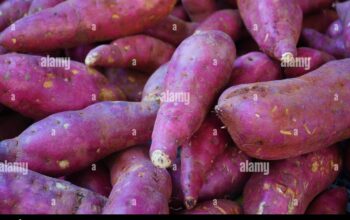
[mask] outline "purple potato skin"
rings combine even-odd
[[[222,199],[217,199],[213,200],[204,202],[198,204],[194,209],[185,211],[183,214],[190,215],[226,215],[243,214],[243,212],[241,206],[236,202],[230,200]]]
[[[3,214],[100,214],[104,205],[107,200],[107,198],[91,191],[74,185],[66,181],[45,176],[28,169],[28,173],[4,172],[0,172],[0,213]],[[5,166],[14,168],[14,166],[2,164]]]
[[[8,27],[12,24],[17,20],[21,18],[27,14],[30,7],[32,3],[32,0],[8,0],[0,4],[1,17],[0,15],[0,31],[2,31]]]
[[[350,80],[348,72],[350,68],[350,59],[344,59],[329,62],[314,71],[297,78],[248,84],[231,87],[224,92],[219,99],[216,109],[219,116],[228,129],[231,136],[239,148],[248,155],[255,158],[266,160],[277,160],[284,159],[315,151],[329,146],[350,137],[350,89]],[[319,90],[319,88],[330,88],[325,90]]]
[[[30,6],[28,13],[30,15],[34,14],[42,10],[50,8],[55,6],[60,3],[64,2],[66,0],[33,0]]]
[[[165,64],[164,64],[155,71],[149,78],[144,87],[142,94],[142,100],[143,102],[148,101],[154,101],[158,103],[160,103],[161,95],[164,90],[165,84],[165,80],[167,73],[169,62]]]
[[[349,14],[350,8],[350,2],[346,1],[348,2],[337,3],[336,5],[336,9],[342,24],[343,30],[343,37],[346,50],[350,53],[350,12]]]
[[[340,19],[339,19],[337,20],[336,20],[330,24],[327,30],[327,35],[331,37],[331,38],[335,38],[340,36],[343,32],[343,27],[342,23]]]
[[[314,12],[319,11],[319,10],[331,7],[331,6],[333,2],[334,4],[335,0],[295,0],[302,10],[304,14],[308,14]]]

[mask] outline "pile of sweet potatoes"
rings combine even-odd
[[[216,214],[344,214],[349,212],[350,168],[350,0],[65,0],[0,0],[0,214],[166,214],[183,215]]]

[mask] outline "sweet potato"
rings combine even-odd
[[[8,53],[7,49],[1,46],[0,47],[0,55],[2,55]]]
[[[222,94],[216,108],[220,118],[227,127],[231,136],[239,148],[250,156],[256,158],[270,160],[277,160],[292,157],[322,149],[350,137],[350,89],[350,80],[349,75],[350,59],[328,62],[318,69],[300,77],[291,79],[249,84],[231,87]],[[327,88],[322,90],[318,88]]]
[[[31,15],[36,13],[42,10],[53,7],[60,3],[66,1],[64,0],[32,0],[32,2],[29,9],[28,14]]]
[[[202,187],[201,188],[198,199],[200,201],[204,201],[213,199],[218,198],[223,198],[227,196],[237,196],[242,190],[244,185],[247,181],[250,175],[248,172],[241,172],[240,168],[242,163],[250,162],[252,160],[237,148],[232,146],[227,148],[221,155],[216,158],[213,164],[211,169],[206,173],[206,177]],[[177,208],[179,201],[184,201],[184,196],[182,192],[181,183],[181,173],[182,173],[180,160],[176,160],[171,170],[172,182],[173,182],[172,199],[172,206]]]
[[[164,91],[165,84],[165,80],[168,68],[169,63],[165,63],[167,64],[164,64],[155,71],[149,78],[144,87],[142,94],[142,101],[155,101],[159,103],[162,96],[162,94],[165,90]]]
[[[276,61],[270,58],[265,54],[261,52],[251,52],[239,57],[235,60],[230,83],[231,86],[236,85],[249,83],[276,80],[281,78],[281,71],[280,64]]]
[[[243,209],[245,214],[303,214],[309,204],[317,195],[328,187],[336,178],[340,172],[341,164],[341,160],[340,153],[336,145],[325,149],[285,160],[271,162],[269,175],[265,175],[261,173],[254,173],[245,186],[243,196]]]
[[[180,44],[183,40],[192,35],[198,25],[197,23],[193,23],[184,21],[174,16],[170,15],[164,19],[160,22],[144,31],[146,35],[152,36],[161,40],[169,43],[176,46]]]
[[[77,47],[71,48],[65,50],[65,55],[68,57],[70,57],[70,59],[83,63],[85,62],[85,59],[89,52],[97,46],[93,44],[85,44],[87,45],[82,45]]]
[[[11,113],[2,113],[0,116],[0,141],[2,140],[16,137],[18,135],[30,125],[31,121],[31,120],[27,118],[20,115],[20,114],[13,112],[9,112]]]
[[[217,10],[217,8],[215,0],[199,0],[201,1],[195,0],[181,0],[182,4],[186,11],[192,21],[196,22],[200,22],[204,20]]]
[[[197,28],[195,32],[196,33],[203,31],[215,30],[222,31],[229,35],[235,41],[239,39],[241,32],[241,31],[243,24],[239,15],[238,10],[224,9],[226,10],[221,10],[214,13],[202,22]]]
[[[0,102],[6,106],[20,113],[25,116],[36,119],[40,119],[57,112],[81,109],[98,101],[109,100],[120,100],[125,97],[117,87],[111,88],[108,85],[108,80],[100,73],[93,69],[89,69],[83,64],[69,60],[57,59],[50,57],[44,57],[21,54],[11,53],[0,56],[0,76],[2,79],[0,82]]]
[[[169,214],[168,201],[171,195],[171,178],[167,170],[154,167],[147,154],[149,148],[142,146],[138,146],[126,150],[116,155],[110,162],[111,166],[110,168],[112,177],[113,189],[103,210],[103,214]]]
[[[286,61],[285,66],[285,67],[283,71],[285,76],[289,78],[296,77],[303,75],[318,68],[324,64],[332,60],[336,59],[331,55],[325,52],[310,48],[304,47],[300,48],[298,48],[297,52],[298,56],[294,58],[290,61],[291,67]]]
[[[15,22],[16,30],[14,31],[8,28],[0,34],[0,44],[10,50],[24,52],[32,52],[49,51],[61,48],[68,48],[100,41],[111,40],[141,32],[147,28],[157,23],[169,14],[175,4],[176,0],[136,0],[132,1],[126,0],[68,0],[55,6],[19,20]]]
[[[327,35],[333,38],[338,37],[343,33],[343,27],[342,22],[338,19],[331,23],[327,30]]]
[[[332,38],[331,38],[312,29],[304,28],[302,34],[303,39],[309,47],[311,47],[315,49],[321,50],[336,57],[337,58],[343,58],[350,57],[350,51],[348,51],[345,47],[345,45],[344,40],[342,35],[338,37]]]
[[[239,10],[245,25],[259,46],[261,50],[270,56],[279,59],[286,53],[290,53],[295,57],[297,54],[296,46],[300,35],[302,24],[302,11],[295,0],[266,0],[262,1],[250,0],[237,0]]]
[[[243,214],[242,209],[238,203],[233,201],[222,199],[217,199],[219,200],[213,199],[215,200],[203,202],[197,205],[194,209],[185,211],[183,214],[208,215],[221,215],[225,214],[226,215],[239,214]]]
[[[343,32],[343,37],[345,45],[345,47],[350,54],[350,12],[349,14],[350,8],[350,3],[348,0],[347,2],[337,3],[336,5],[336,9],[343,26],[344,27]]]
[[[174,52],[175,48],[171,45],[155,38],[149,36],[143,35],[136,35],[118,39],[114,41],[108,45],[101,45],[97,47],[90,51],[85,60],[86,65],[91,66],[116,67],[123,68],[128,68],[135,69],[140,71],[151,72],[155,71],[159,66],[169,61],[171,57]]]
[[[98,194],[72,184],[66,181],[49,177],[26,169],[22,167],[0,163],[1,168],[9,172],[0,172],[0,213],[3,214],[100,214],[107,198]],[[13,172],[15,170],[18,172]]]
[[[126,99],[129,101],[137,101],[135,102],[141,101],[143,89],[149,77],[147,74],[140,73],[140,72],[128,69],[119,69],[111,68],[106,71],[106,76],[109,80],[111,84],[121,89],[124,94],[126,95]]]
[[[101,102],[78,111],[71,111],[54,114],[42,120],[35,123],[28,128],[17,137],[0,142],[0,160],[16,161],[27,162],[32,170],[52,176],[58,176],[67,175],[82,169],[110,154],[117,151],[133,145],[145,143],[151,139],[151,134],[158,107],[156,103],[118,102]]]
[[[108,169],[102,162],[98,162],[100,163],[93,164],[89,167],[83,170],[76,173],[70,175],[65,178],[68,181],[78,186],[85,188],[102,195],[108,197],[112,189],[112,186],[110,180],[110,174]]]
[[[333,10],[327,9],[326,9],[319,11],[319,12],[308,15],[303,18],[303,28],[309,28],[314,29],[322,33],[326,32],[326,31],[330,24],[338,19],[338,17],[337,13]]]
[[[217,157],[224,152],[230,141],[230,138],[227,132],[221,128],[222,124],[218,118],[214,114],[210,114],[195,134],[191,138],[189,141],[182,146],[181,155],[181,184],[184,195],[184,203],[187,209],[192,209],[196,205],[199,194],[205,180],[206,174],[209,171]]]
[[[236,53],[235,46],[231,38],[225,33],[218,31],[208,31],[195,34],[185,40],[181,44],[176,50],[169,64],[168,71],[165,82],[165,89],[161,98],[161,105],[157,117],[152,135],[152,143],[150,153],[153,164],[162,168],[168,168],[176,157],[177,148],[188,140],[196,131],[200,127],[214,100],[220,91],[228,83]]]
[[[0,4],[0,15],[1,13],[0,20],[0,31],[2,31],[6,28],[10,26],[12,24],[17,20],[21,18],[27,14],[29,9],[32,2],[32,0],[8,0]],[[15,30],[19,27],[15,26],[11,26],[13,32]]]
[[[306,14],[312,12],[318,11],[321,9],[329,8],[335,0],[294,0],[298,3],[302,10],[304,14]]]
[[[325,214],[344,214],[346,213],[346,209],[348,197],[347,189],[344,187],[338,187],[336,188],[327,190],[318,195],[311,203],[308,207],[306,213],[307,214],[316,214],[320,215]]]

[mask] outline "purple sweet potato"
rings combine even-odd
[[[0,55],[2,55],[8,53],[8,50],[5,48],[1,46],[0,47]]]
[[[89,69],[84,65],[80,63],[66,60],[67,62],[59,62],[59,68],[57,63],[63,59],[57,59],[50,57],[44,57],[21,54],[11,53],[0,56],[0,76],[2,79],[0,82],[0,102],[6,106],[20,113],[25,116],[36,119],[40,119],[57,112],[82,109],[98,101],[111,100],[122,100],[124,97],[121,91],[116,87],[111,88],[108,84],[108,80],[100,73],[93,69]]]
[[[155,71],[149,78],[144,87],[142,94],[142,101],[157,101],[159,104],[162,96],[162,93],[166,90],[164,89],[165,85],[165,80],[167,73],[169,63],[165,63],[167,64],[164,64]]]
[[[149,159],[148,154],[148,148],[143,146],[138,146],[126,150],[116,155],[110,162],[111,166],[113,189],[103,210],[103,214],[169,214],[168,200],[170,199],[172,186],[171,178],[167,170],[155,167]]]
[[[304,47],[300,48],[298,48],[297,53],[299,55],[291,60],[286,60],[286,62],[281,66],[285,67],[283,71],[285,76],[289,78],[301,76],[318,68],[324,64],[335,59],[333,56],[325,52],[310,48]]]
[[[335,0],[293,0],[296,1],[298,3],[304,14],[306,14],[312,12],[318,11],[322,9],[329,8]]]
[[[242,29],[243,24],[240,17],[238,10],[224,9],[226,10],[221,10],[214,13],[202,22],[197,28],[195,32],[196,33],[203,31],[215,30],[222,31],[229,35],[235,41],[239,39]]]
[[[31,120],[27,118],[20,115],[20,114],[13,112],[9,112],[11,113],[1,113],[0,118],[0,140],[8,139],[16,137],[18,135],[30,125],[31,121]]]
[[[345,2],[339,3],[336,4],[336,9],[340,19],[342,23],[343,29],[343,40],[344,38],[345,47],[350,54],[350,12],[350,2],[348,1]]]
[[[222,94],[216,108],[220,118],[227,127],[231,136],[239,148],[250,156],[256,158],[268,160],[276,160],[288,158],[315,151],[329,146],[350,137],[350,89],[350,79],[349,75],[350,59],[330,61],[319,68],[307,74],[297,78],[241,85],[229,88]]]
[[[231,78],[230,85],[232,86],[242,84],[267,81],[276,80],[281,78],[281,71],[280,64],[276,61],[270,58],[265,54],[261,52],[251,52],[239,57],[235,60]]]
[[[336,145],[325,149],[285,160],[271,162],[269,175],[265,175],[261,173],[254,173],[245,186],[243,196],[243,209],[245,214],[303,214],[306,210],[310,202],[321,192],[330,186],[339,174],[341,166],[341,155]]]
[[[32,0],[32,2],[29,9],[28,14],[31,15],[36,13],[42,10],[53,7],[60,3],[64,2],[66,0]]]
[[[98,162],[100,163],[93,164],[89,167],[83,170],[76,173],[70,175],[65,178],[68,181],[78,186],[85,188],[102,195],[108,197],[112,189],[112,186],[110,180],[110,174],[108,168],[102,162]]]
[[[66,49],[65,52],[66,56],[73,60],[83,63],[85,62],[85,59],[89,52],[97,46],[93,44],[85,44],[87,45],[82,45],[72,48]]]
[[[29,9],[32,2],[32,0],[8,0],[0,4],[0,15],[1,13],[0,20],[0,31],[2,31],[6,28],[10,26],[12,24],[17,20],[21,18],[27,14]],[[16,30],[18,27],[13,25],[12,30],[12,31]]]
[[[150,102],[146,103],[130,102],[101,102],[78,111],[71,111],[54,114],[42,120],[35,123],[28,128],[17,137],[0,142],[0,160],[27,162],[32,170],[52,176],[60,176],[70,174],[84,168],[110,154],[136,144],[143,144],[150,140],[153,126],[158,108],[158,104]]]
[[[222,124],[215,114],[210,114],[195,134],[191,138],[189,141],[182,146],[181,155],[181,184],[184,195],[184,203],[187,209],[192,209],[196,205],[199,195],[201,189],[205,180],[206,174],[212,167],[215,159],[224,152],[230,141],[230,137],[226,131],[222,129]]]
[[[195,0],[182,0],[182,4],[192,21],[196,22],[200,22],[204,20],[217,10],[217,8],[215,0],[199,0],[201,1]]]
[[[336,20],[330,24],[327,30],[327,35],[333,38],[340,37],[343,32],[343,27],[342,23],[340,19],[339,19],[337,20]]]
[[[3,214],[100,214],[107,199],[103,196],[83,188],[74,185],[66,181],[49,177],[26,169],[22,167],[0,163],[0,166],[4,169],[8,170],[8,172],[0,172],[0,213]]]
[[[337,58],[345,58],[350,57],[350,51],[345,48],[345,45],[344,40],[342,35],[338,37],[332,38],[324,34],[322,34],[315,30],[307,28],[304,28],[302,34],[303,39],[309,47],[316,49],[321,50],[336,57]]]
[[[143,35],[136,35],[118,39],[114,41],[108,45],[101,45],[97,47],[90,51],[85,60],[86,65],[91,66],[116,67],[123,68],[128,68],[135,69],[140,71],[151,72],[155,71],[158,67],[165,63],[169,61],[171,57],[175,50],[175,48],[171,45],[155,38],[149,36]]]
[[[303,18],[303,28],[309,28],[314,29],[322,33],[326,32],[330,24],[338,19],[338,15],[337,14],[334,10],[327,9],[319,11],[319,12],[308,15]]]
[[[206,173],[206,177],[202,187],[199,193],[199,201],[204,201],[213,199],[218,198],[223,198],[227,196],[237,196],[242,190],[244,185],[247,181],[250,175],[249,173],[240,171],[241,163],[249,162],[252,160],[237,148],[232,146],[227,148],[223,153],[216,158],[213,164],[211,169]],[[181,181],[181,176],[182,172],[181,167],[182,166],[180,160],[176,160],[171,171],[173,185],[172,196],[172,206],[179,207],[179,202],[184,200],[184,196],[182,192]]]
[[[128,0],[83,0],[68,0],[53,7],[21,19],[14,23],[16,28],[15,32],[9,27],[0,34],[0,44],[10,50],[24,52],[32,52],[49,51],[61,48],[68,48],[100,41],[111,40],[141,32],[147,28],[157,23],[169,14],[176,2],[175,0],[136,0],[132,1]]]
[[[298,55],[296,47],[300,34],[302,25],[302,11],[295,0],[266,0],[262,1],[250,0],[237,0],[239,10],[245,25],[259,46],[261,50],[270,56],[279,59],[286,53],[290,53],[294,56]]]
[[[141,73],[137,71],[126,69],[119,69],[111,68],[106,71],[106,76],[109,80],[111,84],[121,89],[124,94],[125,94],[128,101],[141,101],[143,89],[149,77],[148,75]]]
[[[308,207],[306,213],[307,214],[316,214],[320,215],[327,214],[344,214],[346,213],[346,209],[348,197],[347,189],[344,187],[338,187],[336,188],[327,190],[318,195],[311,203]]]
[[[166,76],[164,92],[166,94],[161,100],[161,105],[157,117],[152,135],[152,143],[150,153],[153,164],[162,168],[168,168],[176,157],[177,148],[189,140],[192,135],[198,130],[210,109],[213,102],[218,94],[228,82],[231,74],[233,64],[236,54],[235,46],[231,38],[225,33],[218,31],[208,31],[195,34],[185,40],[181,44],[176,50],[169,64],[168,71]]]
[[[198,25],[199,24],[195,23],[187,22],[176,17],[171,15],[170,15],[155,25],[150,28],[146,29],[144,33],[150,36],[152,36],[161,40],[169,43],[176,46],[180,44],[183,40],[192,35]]]
[[[203,202],[197,205],[194,209],[185,211],[183,214],[198,215],[222,215],[243,214],[242,208],[241,207],[238,203],[230,200],[222,199],[217,199],[219,200],[214,199],[209,201]]]

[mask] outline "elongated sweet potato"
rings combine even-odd
[[[318,11],[321,9],[329,8],[335,0],[294,0],[298,3],[302,10],[304,14],[306,14],[312,12]]]
[[[218,94],[228,82],[231,74],[233,64],[236,54],[235,46],[231,38],[225,33],[218,31],[208,31],[195,34],[185,40],[181,44],[176,50],[169,64],[168,70],[165,83],[165,89],[161,98],[161,105],[157,117],[152,135],[152,143],[150,153],[152,161],[157,167],[168,168],[176,157],[177,148],[188,140],[193,135],[203,122],[214,100]]]
[[[197,33],[203,31],[216,30],[224,32],[230,36],[234,41],[238,40],[241,34],[243,24],[239,14],[238,10],[224,9],[226,10],[221,10],[214,13],[202,22],[196,29],[195,33]]]
[[[331,23],[327,30],[327,35],[333,38],[338,37],[343,33],[343,25],[340,19],[338,19]]]
[[[25,117],[24,117],[19,114],[14,112],[9,112],[11,113],[2,113],[0,116],[0,140],[2,140],[16,137],[18,135],[30,125],[31,121],[31,120]]]
[[[110,161],[113,189],[103,210],[104,214],[169,214],[168,201],[171,195],[171,178],[167,170],[158,168],[155,167],[149,159],[148,154],[148,147],[138,146],[126,150],[118,154]]]
[[[344,39],[342,35],[338,37],[332,38],[324,34],[322,34],[312,29],[304,28],[302,34],[303,39],[309,47],[327,52],[327,53],[332,55],[336,57],[337,58],[345,58],[350,57],[350,51],[348,51],[345,47]]]
[[[70,57],[70,59],[83,63],[85,62],[86,57],[90,51],[96,47],[96,45],[94,44],[85,44],[87,45],[82,45],[77,47],[71,48],[65,50],[65,55],[68,57]]]
[[[123,68],[128,68],[135,69],[141,71],[147,72],[151,72],[155,71],[158,67],[165,63],[169,61],[171,57],[174,52],[175,48],[171,45],[155,38],[149,36],[143,35],[136,35],[118,39],[114,41],[108,45],[101,45],[97,47],[90,51],[85,60],[86,65],[91,66],[116,67]]]
[[[216,108],[220,118],[227,127],[232,138],[240,149],[252,157],[269,160],[277,160],[292,157],[322,149],[350,137],[350,89],[350,79],[349,75],[350,59],[345,59],[330,62],[307,74],[297,78],[284,80],[256,83],[232,87],[226,90],[221,96]],[[318,88],[327,88],[322,91]]]
[[[68,60],[21,54],[11,53],[0,56],[0,78],[0,102],[6,106],[28,117],[36,119],[40,119],[57,112],[82,109],[98,101],[109,100],[121,100],[125,97],[117,87],[110,88],[108,84],[108,80],[100,73],[93,69],[89,69],[84,65],[80,63]]]
[[[320,12],[309,14],[311,15],[304,16],[303,21],[303,28],[310,28],[318,31],[322,33],[326,32],[329,26],[333,22],[337,20],[339,18],[338,17],[337,13],[333,10],[327,9],[326,9],[319,11]]]
[[[310,202],[321,192],[330,186],[340,172],[341,166],[341,155],[336,145],[325,149],[308,154],[285,160],[271,162],[270,171],[270,175],[264,175],[260,173],[254,173],[245,186],[243,196],[243,209],[245,214],[303,214],[306,210]]]
[[[280,65],[277,61],[273,60],[263,53],[261,52],[251,52],[239,57],[235,60],[230,83],[231,86],[236,85],[249,83],[276,80],[281,78],[281,69]]]
[[[42,10],[53,7],[60,3],[66,1],[64,0],[32,0],[32,2],[29,9],[28,14],[31,15],[36,13]]]
[[[324,64],[332,60],[335,60],[335,57],[325,52],[310,48],[303,47],[297,49],[298,56],[284,63],[284,69],[283,71],[285,76],[289,78],[293,77],[297,77],[305,74],[314,70],[318,68]]]
[[[182,191],[184,194],[184,203],[187,209],[192,209],[196,205],[199,194],[205,180],[206,174],[211,168],[216,158],[223,153],[225,149],[229,144],[230,138],[227,132],[221,128],[222,124],[215,114],[210,114],[195,134],[191,138],[189,141],[182,146],[181,155],[181,183]]]
[[[132,1],[126,0],[87,0],[83,1],[79,0],[68,0],[55,6],[19,20],[15,22],[16,30],[14,31],[8,28],[1,33],[0,38],[0,44],[5,47],[13,51],[30,52],[48,51],[63,48],[67,48],[99,41],[111,40],[141,32],[147,28],[157,23],[169,14],[175,4],[176,0],[136,0]]]
[[[110,180],[110,174],[108,169],[102,162],[98,162],[100,163],[93,164],[89,167],[83,170],[76,173],[70,175],[65,178],[68,181],[78,186],[85,188],[102,195],[108,197],[112,189],[112,186]]]
[[[72,184],[66,181],[45,176],[30,170],[26,170],[24,166],[16,166],[0,163],[1,168],[8,172],[0,172],[0,213],[3,214],[100,214],[107,198],[98,194]]]
[[[220,215],[243,214],[242,209],[238,203],[233,201],[222,199],[217,199],[219,200],[214,199],[214,200],[203,202],[197,205],[194,209],[185,211],[183,214],[191,214],[200,215],[198,214],[206,215],[210,214],[215,215]]]
[[[143,90],[142,95],[142,101],[155,101],[159,103],[162,96],[162,93],[166,90],[164,89],[165,85],[165,80],[168,68],[169,63],[165,63],[167,64],[164,64],[155,71],[150,77],[146,83]]]
[[[147,74],[144,74],[137,71],[126,69],[119,69],[111,68],[106,71],[106,76],[109,80],[111,84],[121,89],[124,94],[126,95],[126,99],[129,101],[141,101],[143,89],[149,77]]]
[[[0,31],[2,31],[13,23],[27,14],[29,9],[32,2],[32,0],[8,0],[0,4],[0,10],[1,14],[0,19]],[[17,26],[12,26],[12,31],[16,30]]]
[[[52,176],[60,176],[70,174],[80,170],[114,152],[133,145],[145,143],[150,140],[158,105],[154,103],[120,102],[101,102],[78,111],[71,111],[54,114],[44,119],[33,124],[18,136],[18,137],[0,142],[0,161],[4,160],[22,162],[27,162],[32,170]]]
[[[148,29],[144,31],[144,33],[150,36],[152,36],[161,40],[165,42],[171,43],[171,44],[176,46],[180,44],[183,40],[192,35],[198,25],[197,23],[193,23],[184,21],[174,16],[170,15],[155,25]]]
[[[327,190],[318,195],[311,203],[308,207],[306,213],[307,214],[320,214],[318,215],[327,214],[344,214],[346,213],[346,209],[348,197],[347,189],[344,187],[338,187],[333,189]]]
[[[195,0],[182,0],[182,4],[192,21],[196,22],[200,22],[204,20],[217,10],[217,6],[216,5],[215,0],[199,0],[201,1]]]
[[[349,14],[350,8],[350,2],[346,1],[348,2],[338,3],[336,5],[336,9],[340,19],[342,23],[343,29],[343,37],[346,49],[350,54],[350,12]]]
[[[302,25],[302,11],[295,0],[266,0],[262,1],[248,0],[237,0],[239,10],[245,25],[259,46],[261,50],[270,56],[280,59],[284,53],[290,53],[294,56],[298,55],[296,47],[300,34]]]

